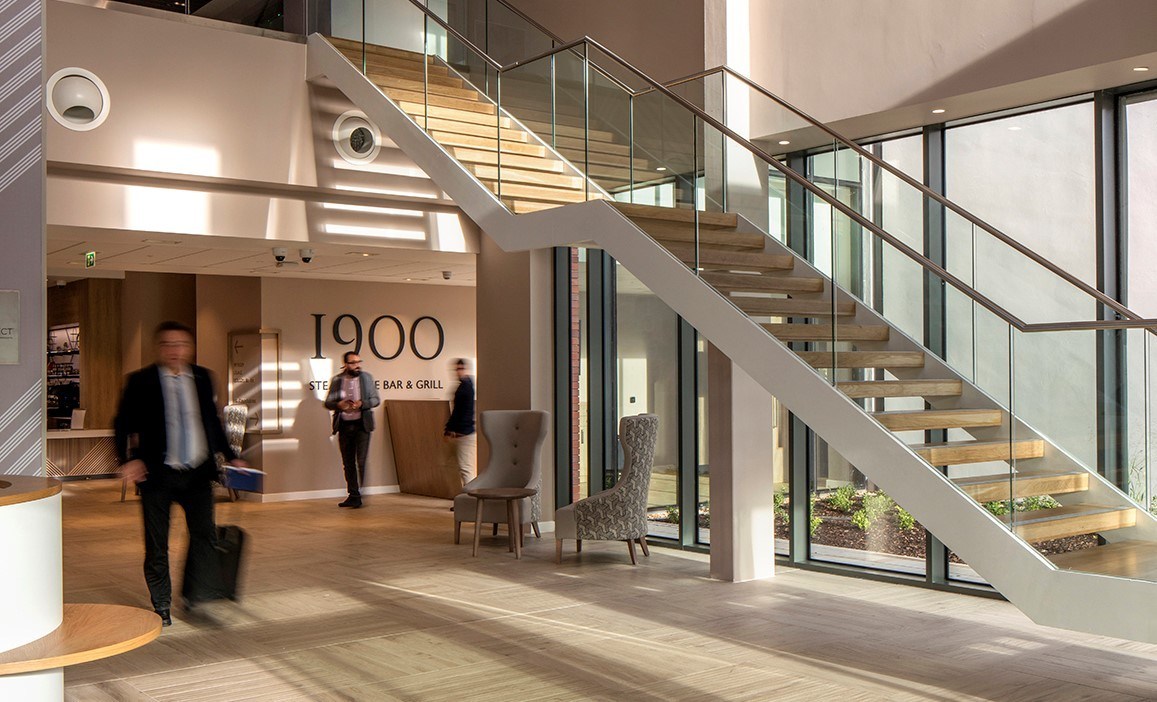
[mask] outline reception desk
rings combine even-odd
[[[400,492],[452,499],[461,491],[461,479],[457,469],[446,464],[442,438],[445,425],[450,415],[450,404],[444,400],[388,400],[384,402],[391,438]]]
[[[59,478],[110,476],[116,474],[118,466],[114,435],[112,430],[92,429],[94,430],[70,430],[48,431],[45,458],[47,476]]]
[[[4,609],[0,631],[0,699],[34,702],[63,700],[63,667],[126,652],[155,639],[161,629],[161,620],[151,611],[118,605],[62,604],[61,482],[46,477],[0,476],[0,563],[4,563],[5,577],[0,580],[0,601]]]

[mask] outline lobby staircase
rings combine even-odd
[[[999,399],[976,383],[976,376],[950,364],[904,332],[863,297],[821,270],[840,271],[839,262],[808,261],[740,214],[719,205],[707,183],[708,157],[688,167],[685,161],[697,148],[655,148],[655,144],[624,144],[622,131],[552,119],[550,110],[527,111],[525,103],[506,109],[487,78],[507,70],[484,56],[471,56],[476,75],[435,55],[313,34],[309,39],[308,79],[334,85],[356,104],[506,251],[579,245],[603,248],[661,299],[1010,600],[1038,623],[1157,643],[1157,617],[1151,616],[1157,589],[1157,519],[1015,411],[1014,393]],[[974,316],[984,316],[994,333],[980,343],[999,344],[1036,330],[884,231],[860,219],[819,187],[756,154],[829,208],[832,217],[917,266],[933,283],[970,299]],[[688,115],[696,138],[710,131],[725,142],[724,148],[753,154],[753,145],[651,81],[651,91]],[[681,186],[702,187],[697,208],[621,202],[642,191],[653,197],[657,185]],[[1094,535],[1098,546],[1059,555],[1033,545],[1080,535]],[[434,27],[436,18],[414,4],[421,26]],[[1025,511],[1025,498],[1046,498],[1043,508]],[[887,403],[906,398],[917,407],[889,409]],[[576,55],[573,45],[556,50]]]

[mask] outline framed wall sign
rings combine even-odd
[[[281,412],[280,331],[263,330],[231,332],[228,337],[229,349],[229,374],[228,383],[229,403],[244,404],[248,409],[246,428],[247,433],[264,434],[277,434],[282,432]]]
[[[20,290],[0,290],[0,365],[15,365],[19,363],[19,333],[20,311]]]

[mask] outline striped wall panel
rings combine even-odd
[[[40,0],[0,0],[0,239],[6,249],[0,259],[0,289],[20,290],[19,362],[15,365],[0,365],[0,474],[44,475],[45,340],[43,326],[45,297],[44,280],[44,168],[42,103],[43,59],[43,14]]]

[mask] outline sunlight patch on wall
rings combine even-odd
[[[196,234],[208,233],[211,220],[210,194],[174,189],[131,186],[126,188],[126,224],[130,229],[173,233]],[[135,169],[195,175],[220,176],[220,155],[215,148],[181,143],[149,141],[137,141],[133,147],[133,164]]]

